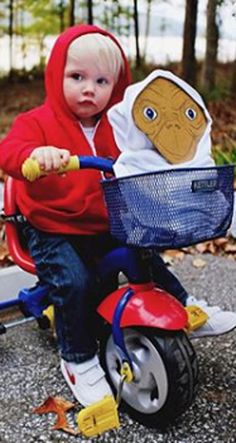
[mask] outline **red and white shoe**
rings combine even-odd
[[[202,310],[206,312],[208,316],[207,322],[202,326],[189,334],[190,339],[200,338],[204,337],[221,335],[229,332],[236,328],[236,313],[231,311],[224,311],[218,306],[209,306],[206,300],[197,300],[194,296],[189,296],[186,305],[189,306],[194,305],[199,306]]]
[[[61,370],[64,377],[75,397],[83,406],[87,406],[101,400],[108,395],[113,396],[112,391],[105,377],[105,374],[100,364],[97,355],[91,359],[82,363],[76,364],[78,363],[68,362],[62,359],[61,360]]]

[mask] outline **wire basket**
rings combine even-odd
[[[105,179],[102,184],[110,221],[110,227],[112,235],[124,244],[142,247],[155,247],[159,249],[176,248],[187,246],[226,235],[232,220],[234,195],[233,189],[234,173],[234,165],[218,166],[218,167],[169,170],[120,178]]]

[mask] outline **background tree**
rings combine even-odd
[[[65,27],[65,11],[66,9],[65,0],[60,0],[58,4],[58,13],[60,24],[60,33],[64,31]]]
[[[27,21],[27,17],[26,10],[27,6],[26,4],[26,0],[15,0],[15,5],[16,5],[14,13],[14,33],[20,41],[20,47],[22,59],[23,72],[24,70],[26,73],[27,67],[27,59],[28,41],[27,36],[24,31],[26,27]]]
[[[0,37],[2,36],[4,32],[4,28],[3,21],[6,16],[5,9],[6,9],[5,6],[5,0],[0,0]]]
[[[93,2],[92,0],[88,0],[87,2],[88,8],[88,24],[91,24],[92,26],[93,22]]]
[[[184,28],[183,39],[183,47],[181,69],[181,74],[184,80],[195,86],[196,82],[196,67],[195,46],[196,34],[197,22],[197,18],[198,0],[186,0],[185,5],[186,5],[185,14]]]
[[[147,47],[149,34],[150,30],[150,26],[151,12],[152,0],[147,0],[146,18],[145,31],[144,36],[144,40],[143,57],[143,61],[145,61],[147,53]]]
[[[236,56],[233,64],[232,78],[231,87],[231,93],[235,98],[236,96]]]
[[[222,4],[222,0],[208,0],[207,7],[207,15],[206,38],[206,51],[202,71],[202,85],[205,90],[211,90],[215,87],[216,73],[216,68],[218,48],[219,36],[219,26],[217,22],[217,9],[220,4]]]
[[[45,64],[45,40],[47,36],[54,35],[58,35],[61,29],[62,25],[61,9],[61,5],[56,4],[54,0],[40,0],[40,2],[35,2],[35,0],[23,0],[27,6],[27,12],[31,15],[31,19],[27,25],[24,29],[24,33],[27,37],[29,44],[37,45],[38,49],[39,57],[39,71],[43,71]],[[63,17],[65,13],[63,10]],[[64,24],[64,17],[63,22]]]
[[[70,0],[69,5],[69,25],[72,26],[75,24],[75,0]]]
[[[236,95],[236,46],[235,48],[235,56],[233,64],[232,75],[231,88],[231,92],[235,99]],[[236,28],[236,4],[235,0],[230,0],[231,5],[234,5],[234,9],[232,13],[232,16],[234,20],[235,26]]]
[[[138,0],[134,0],[134,11],[133,15],[134,19],[134,25],[135,39],[136,57],[136,66],[137,68],[140,67],[141,63],[140,51],[139,44],[139,25],[138,6]]]
[[[14,32],[13,28],[14,10],[14,0],[9,0],[9,17],[8,26],[9,44],[9,79],[11,80],[13,72],[13,32]]]

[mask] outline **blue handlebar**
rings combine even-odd
[[[80,163],[80,168],[83,169],[87,168],[90,169],[96,169],[105,172],[109,173],[113,173],[113,168],[114,160],[100,157],[84,156],[78,156]]]

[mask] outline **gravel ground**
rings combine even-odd
[[[69,400],[73,399],[63,379],[59,369],[59,361],[55,342],[50,331],[40,331],[35,323],[29,323],[7,331],[6,336],[0,336],[0,443],[46,443],[115,442],[130,443],[134,442],[145,443],[157,442],[180,443],[236,443],[236,335],[235,331],[221,337],[209,338],[193,341],[198,355],[200,370],[200,385],[198,395],[192,407],[173,425],[164,431],[149,429],[135,422],[122,409],[120,413],[121,425],[118,431],[110,431],[97,438],[90,439],[80,436],[71,436],[60,431],[51,430],[55,418],[54,414],[40,415],[32,414],[32,409],[43,402],[49,396],[59,395]],[[182,262],[175,262],[173,269],[190,292],[200,298],[204,297],[212,304],[220,303],[223,308],[236,310],[236,263],[228,259],[208,255],[203,257],[206,262],[206,267],[199,269],[192,266],[193,256],[186,256]],[[73,422],[74,414],[69,417]]]

